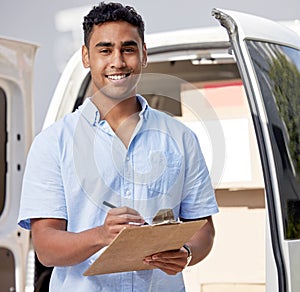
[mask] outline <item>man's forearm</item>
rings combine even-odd
[[[208,221],[199,231],[195,233],[193,237],[187,243],[187,244],[190,248],[192,252],[192,259],[189,265],[193,265],[199,262],[205,258],[208,255],[212,248],[214,239],[215,233],[213,222],[211,217],[206,218]]]
[[[66,220],[62,219],[49,218],[31,219],[32,240],[39,259],[41,263],[47,266],[68,266],[77,264],[87,259],[88,258],[100,249],[110,244],[123,228],[133,228],[138,227],[128,223],[135,222],[139,225],[144,223],[144,220],[137,211],[128,207],[118,207],[110,210],[107,215],[104,224],[78,233],[67,232],[67,224]]]
[[[85,260],[106,245],[101,242],[101,227],[98,227],[78,233],[74,233],[63,230],[59,230],[51,227],[42,228],[43,231],[35,232],[33,236],[33,243],[39,259],[44,266],[68,266],[77,264]],[[36,222],[33,225],[40,223]]]

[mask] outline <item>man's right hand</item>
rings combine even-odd
[[[107,240],[107,245],[111,243],[111,242],[118,234],[122,229],[127,228],[133,228],[144,224],[146,222],[145,221],[137,211],[131,208],[127,207],[120,207],[116,208],[110,209],[108,213],[104,223],[102,227],[104,234],[104,236]]]

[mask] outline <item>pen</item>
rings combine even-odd
[[[103,204],[108,207],[112,208],[116,208],[116,206],[106,201],[103,201]]]
[[[110,208],[116,208],[118,207],[106,201],[103,201],[103,205],[104,205]],[[143,225],[150,225],[146,222],[145,221]]]

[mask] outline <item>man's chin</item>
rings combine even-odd
[[[100,95],[105,96],[107,98],[115,100],[124,100],[136,95],[135,91],[130,91],[112,90],[108,91],[104,90],[101,90],[99,91]]]

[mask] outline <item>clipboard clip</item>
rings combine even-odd
[[[175,218],[174,214],[172,209],[162,209],[157,212],[152,221],[152,225],[154,226],[156,225],[173,224],[177,224],[182,222],[180,221],[176,221]]]

